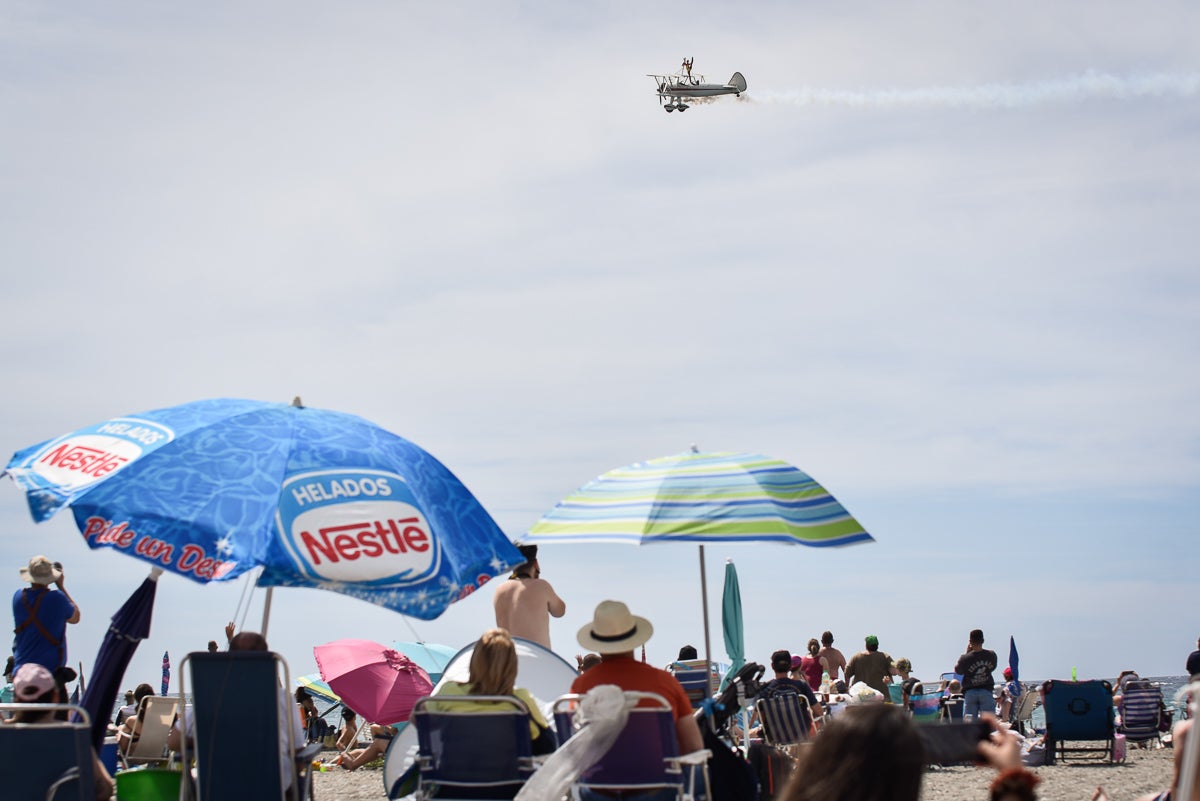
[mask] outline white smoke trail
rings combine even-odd
[[[1078,76],[1023,84],[988,84],[964,87],[929,87],[909,89],[883,89],[845,90],[806,88],[790,91],[747,92],[742,99],[757,103],[815,106],[888,107],[945,107],[975,109],[1015,109],[1056,103],[1077,102],[1090,99],[1123,100],[1138,98],[1184,97],[1200,94],[1200,73],[1151,73],[1124,77],[1093,71]]]

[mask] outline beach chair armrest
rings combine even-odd
[[[72,781],[76,782],[80,781],[80,769],[77,767],[71,767],[65,771],[56,781],[49,786],[46,793],[46,797],[47,801],[54,799],[58,788]]]
[[[691,753],[667,758],[682,765],[697,765],[706,764],[712,756],[711,750],[705,749],[701,749]]]

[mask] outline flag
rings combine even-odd
[[[165,651],[163,656],[162,665],[162,677],[161,692],[160,694],[164,696],[168,694],[170,681],[170,664],[169,653]]]
[[[1010,634],[1009,664],[1012,674],[1012,681],[1019,682],[1019,657],[1014,638]]]

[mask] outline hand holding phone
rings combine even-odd
[[[994,716],[985,715],[981,718],[992,727],[993,734],[979,744],[978,749],[981,759],[999,771],[1003,771],[1012,768],[1018,768],[1022,766],[1021,753],[1021,747],[1016,736],[1012,732],[1001,728],[999,722]]]
[[[917,727],[924,749],[926,764],[945,765],[980,761],[983,757],[979,749],[980,743],[988,740],[993,730],[992,726],[985,720],[976,721],[921,725]]]

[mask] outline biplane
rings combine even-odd
[[[704,75],[692,73],[693,58],[685,58],[679,71],[671,75],[653,74],[647,76],[656,79],[658,99],[667,112],[684,111],[689,107],[685,100],[695,98],[704,98],[730,94],[738,96],[747,89],[746,81],[740,72],[734,72],[728,82],[724,84],[705,83]]]

